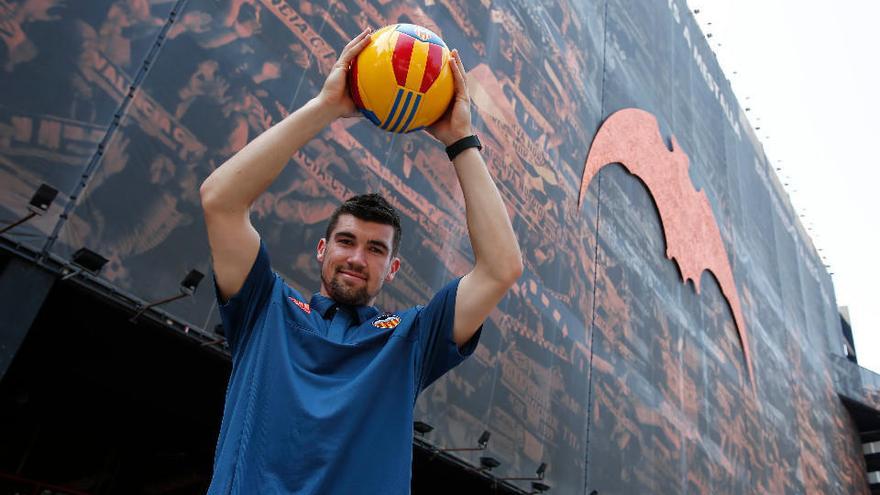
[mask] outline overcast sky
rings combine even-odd
[[[704,32],[713,34],[709,40],[743,107],[750,107],[749,116],[772,164],[783,169],[779,173],[805,226],[830,267],[838,305],[849,307],[859,364],[880,374],[880,225],[878,218],[880,195],[880,96],[880,52],[880,0],[841,0],[833,2],[814,0],[687,0]]]

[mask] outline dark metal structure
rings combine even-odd
[[[880,491],[875,446],[880,428],[880,377],[857,366],[849,330],[841,326],[833,285],[693,17],[682,0],[426,1],[345,0],[326,3],[288,0],[0,0],[0,65],[0,229],[28,216],[28,203],[44,182],[60,192],[49,207],[2,233],[0,380],[0,474],[23,484],[34,480],[76,493],[198,493],[209,473],[228,367],[213,293],[207,286],[173,298],[187,273],[209,273],[209,255],[197,188],[204,178],[255,136],[316,95],[340,49],[363,27],[409,22],[428,26],[463,55],[485,158],[507,203],[525,255],[526,274],[490,318],[475,356],[422,394],[415,416],[435,429],[417,437],[416,481],[439,469],[473,474],[460,482],[518,494],[540,489],[524,479],[545,463],[539,483],[555,493],[868,493]],[[388,312],[423,302],[446,281],[468,269],[471,258],[460,191],[441,147],[424,134],[391,135],[362,119],[336,123],[298,152],[251,213],[279,272],[301,292],[318,288],[318,267],[311,254],[335,205],[355,192],[380,191],[400,210],[403,220],[402,271],[378,302]],[[650,138],[662,144],[638,170],[629,156],[602,163],[585,183],[587,157],[598,150],[596,136],[614,114],[633,108],[655,120],[654,134],[623,126],[603,149]],[[483,431],[492,432],[485,450],[438,453],[441,449],[474,446]],[[66,449],[91,444],[80,432],[103,431],[92,448]],[[664,177],[667,161],[685,172]],[[59,403],[71,410],[68,422],[60,422]],[[70,469],[58,469],[59,459],[75,457]],[[151,478],[136,471],[137,463],[151,466]]]

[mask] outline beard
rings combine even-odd
[[[375,294],[370,294],[367,288],[366,279],[361,287],[353,287],[348,285],[341,280],[342,276],[340,272],[343,267],[336,267],[332,275],[328,281],[325,275],[325,270],[321,270],[321,279],[331,298],[338,303],[354,306],[368,305]],[[344,269],[358,274],[367,277],[366,273],[346,267]]]

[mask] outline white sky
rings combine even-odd
[[[772,164],[783,169],[778,174],[787,187],[794,206],[830,268],[839,306],[848,306],[860,365],[880,374],[880,246],[880,171],[880,19],[880,1],[876,0],[687,0],[704,33],[713,33],[709,41],[742,106],[752,108],[748,115]]]

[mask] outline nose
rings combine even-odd
[[[347,261],[353,268],[362,269],[366,267],[366,252],[362,249],[355,249],[351,251]]]

